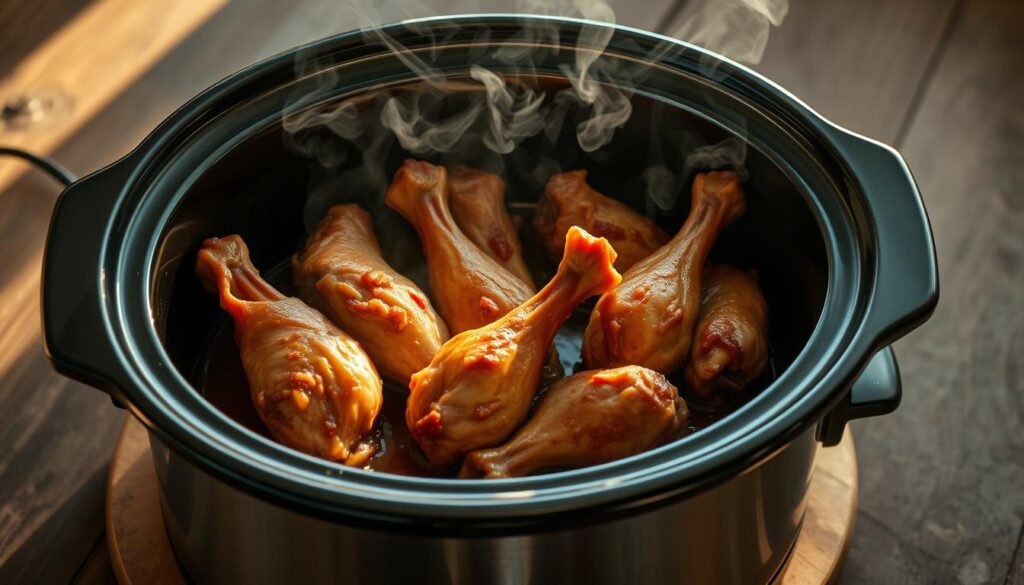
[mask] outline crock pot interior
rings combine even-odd
[[[154,259],[151,298],[154,321],[163,344],[176,369],[193,384],[205,367],[218,367],[218,360],[235,360],[224,366],[240,371],[236,355],[216,356],[211,364],[207,350],[212,334],[230,325],[215,296],[203,290],[193,272],[198,247],[206,237],[240,234],[248,244],[255,265],[288,293],[288,263],[325,209],[333,203],[356,202],[370,210],[387,261],[428,291],[418,237],[410,225],[383,204],[383,186],[355,188],[344,180],[345,173],[360,163],[361,153],[334,137],[335,147],[349,150],[344,164],[327,170],[314,159],[296,152],[280,122],[229,149],[191,184],[174,210]],[[521,234],[540,283],[546,280],[554,266],[539,254],[528,218],[548,176],[557,170],[587,169],[592,186],[649,216],[670,233],[675,233],[686,218],[690,206],[689,188],[694,168],[681,183],[675,203],[665,210],[647,198],[643,172],[656,161],[680,171],[679,140],[682,133],[710,145],[732,136],[727,130],[690,111],[640,94],[633,97],[633,115],[608,145],[591,154],[579,150],[572,123],[567,125],[553,143],[542,135],[521,144],[516,154],[497,156],[482,148],[464,149],[461,155],[413,156],[394,142],[382,158],[388,176],[409,156],[447,165],[470,164],[501,173],[508,184],[506,199],[513,213],[525,216]],[[725,262],[757,271],[770,308],[770,340],[776,372],[780,373],[796,358],[818,322],[827,287],[827,254],[819,226],[800,188],[765,154],[750,145],[745,164],[749,179],[744,183],[748,207],[744,216],[721,233],[711,255],[711,262]],[[239,421],[251,428],[259,423],[250,407],[248,420]],[[239,395],[235,404],[244,409],[249,396]],[[454,95],[449,108],[458,109],[459,97]]]

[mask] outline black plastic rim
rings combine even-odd
[[[132,167],[103,247],[106,330],[123,359],[122,398],[142,421],[164,442],[216,476],[269,501],[331,517],[391,524],[476,527],[522,525],[551,520],[554,516],[620,511],[697,492],[763,461],[814,424],[836,402],[881,342],[880,333],[860,330],[873,274],[870,233],[863,222],[857,177],[847,174],[834,127],[785,91],[749,69],[686,43],[626,27],[616,27],[607,53],[641,61],[658,49],[661,59],[649,66],[691,79],[702,77],[700,60],[718,62],[715,83],[779,123],[778,142],[808,153],[799,161],[777,161],[804,190],[821,227],[829,259],[828,292],[818,325],[800,356],[769,389],[727,419],[697,435],[625,460],[578,470],[500,481],[423,479],[345,468],[289,450],[242,428],[206,402],[170,364],[151,321],[149,297],[154,254],[175,202],[168,194],[155,198],[156,186],[188,177],[173,176],[191,163],[194,175],[233,144],[227,136],[203,136],[202,127],[217,117],[229,117],[232,105],[295,78],[292,67],[296,54],[328,54],[355,59],[386,53],[381,47],[367,47],[358,32],[326,39],[258,63],[216,84],[176,112],[122,163]],[[514,33],[523,15],[474,15],[418,21],[414,31],[396,24],[388,32],[413,48],[426,27],[453,44],[486,26],[494,39]],[[582,27],[607,26],[570,19],[554,19],[570,42]]]

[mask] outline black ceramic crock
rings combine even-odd
[[[180,108],[127,157],[73,184],[59,197],[48,236],[43,277],[44,334],[48,354],[59,372],[102,389],[145,424],[150,433],[168,533],[183,565],[198,582],[422,582],[761,583],[770,581],[786,559],[802,521],[806,491],[818,446],[837,443],[848,420],[891,412],[901,400],[899,375],[889,344],[926,320],[938,300],[936,265],[928,220],[911,174],[895,150],[835,126],[770,81],[735,63],[685,43],[624,27],[614,27],[605,55],[610,74],[628,70],[635,88],[633,117],[608,146],[593,154],[575,153],[560,164],[589,168],[594,185],[644,211],[642,176],[654,136],[672,141],[671,128],[697,129],[708,142],[739,135],[747,142],[748,213],[720,237],[716,257],[758,270],[770,304],[777,377],[769,387],[732,415],[689,437],[635,457],[589,468],[502,481],[428,479],[348,469],[289,450],[239,425],[207,402],[192,381],[207,338],[224,317],[190,272],[202,239],[237,232],[249,242],[257,266],[272,266],[286,260],[305,233],[308,186],[316,181],[316,165],[285,147],[280,117],[301,84],[315,83],[326,101],[409,85],[416,77],[390,51],[355,32],[330,38],[258,63],[220,82]],[[523,43],[523,23],[538,24],[536,17],[484,15],[393,25],[386,32],[450,79],[466,79],[469,57],[500,73],[514,72],[488,54],[502,43]],[[534,76],[564,85],[565,66],[605,25],[567,19],[546,19],[560,34],[560,47],[536,57]],[[674,232],[688,209],[685,191],[672,208],[653,211],[655,219]],[[511,205],[535,201],[538,193],[509,173]],[[396,225],[386,209],[361,200],[381,222]],[[421,258],[390,257],[398,269],[412,269]],[[296,58],[319,64],[296,75]],[[404,153],[388,153],[392,170]],[[394,239],[413,237],[407,226]]]

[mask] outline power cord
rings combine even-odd
[[[78,179],[73,173],[52,159],[42,156],[36,155],[30,152],[17,148],[0,146],[0,156],[9,156],[22,159],[49,175],[65,187],[69,186]]]

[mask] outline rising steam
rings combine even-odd
[[[351,5],[366,43],[385,46],[426,86],[428,95],[388,96],[380,112],[380,125],[394,135],[403,148],[418,155],[453,152],[468,134],[482,139],[485,146],[495,153],[508,155],[523,140],[543,132],[557,137],[568,109],[589,110],[577,127],[578,144],[585,152],[592,152],[610,142],[616,130],[627,122],[632,112],[631,89],[612,84],[602,69],[601,57],[613,31],[604,26],[584,26],[577,43],[586,50],[577,51],[574,66],[563,69],[572,86],[552,96],[508,82],[505,77],[478,64],[471,64],[470,75],[481,90],[462,111],[449,116],[437,117],[436,107],[444,96],[444,75],[432,68],[424,58],[404,46],[381,27],[383,20],[374,5],[368,2],[356,2]],[[285,129],[292,134],[314,127],[325,127],[347,141],[371,129],[353,126],[358,121],[349,108],[328,105],[317,107],[311,112],[302,110],[323,97],[337,78],[332,78],[312,91],[305,88],[287,109]],[[498,48],[492,57],[503,63],[513,65],[517,74],[532,75],[534,53],[561,48],[558,30],[552,23],[531,20],[518,37]],[[571,4],[557,0],[526,0],[520,4],[520,11],[549,16],[575,16],[602,23],[614,24],[614,11],[600,0],[574,0]],[[299,66],[300,74],[313,69],[304,63]]]
[[[788,12],[788,0],[705,0],[672,32],[675,37],[703,47],[747,65],[756,65],[761,61],[769,37],[771,26],[780,26]]]
[[[387,183],[385,156],[396,142],[405,152],[424,157],[456,157],[459,162],[480,163],[487,156],[500,169],[503,157],[524,158],[520,145],[530,137],[543,136],[553,144],[570,122],[580,150],[590,153],[603,149],[631,117],[634,89],[649,69],[639,65],[633,72],[602,57],[614,31],[607,26],[585,26],[572,42],[575,60],[560,67],[570,86],[555,92],[538,91],[525,82],[536,73],[535,64],[553,53],[571,48],[553,23],[540,19],[526,21],[516,37],[495,48],[468,50],[469,77],[451,78],[433,64],[433,50],[410,50],[382,28],[382,23],[429,14],[429,9],[404,1],[391,5],[370,0],[357,0],[345,5],[356,19],[366,43],[385,47],[419,78],[417,87],[373,92],[345,101],[331,100],[339,79],[331,64],[301,57],[296,62],[297,73],[309,81],[300,84],[285,110],[284,125],[290,148],[316,158],[324,169],[339,169],[354,152],[362,159],[343,179],[350,189],[366,188],[379,194]],[[788,11],[788,0],[704,0],[698,6],[688,5],[688,16],[674,35],[749,65],[760,62],[771,26],[779,26]],[[683,129],[672,152],[651,152],[652,165],[643,174],[649,201],[659,208],[669,210],[694,170],[727,166],[742,171],[746,153],[746,141],[736,138],[710,145]],[[615,12],[601,0],[519,0],[518,12],[548,16],[571,16],[614,25]],[[557,163],[538,155],[519,166],[526,175],[557,172]],[[421,26],[423,35],[457,33],[455,26],[442,33],[412,21],[406,28]],[[654,61],[673,49],[667,46],[650,57]],[[450,37],[434,38],[434,46],[442,46]],[[501,69],[484,67],[484,61],[501,64]]]
[[[788,12],[788,0],[705,0],[690,11],[673,33],[675,37],[703,47],[741,63],[752,66],[761,62],[772,27],[781,25]],[[731,137],[716,143],[708,144],[691,132],[683,130],[677,138],[678,151],[667,156],[660,152],[652,153],[652,158],[669,159],[683,162],[670,168],[664,164],[653,164],[645,170],[642,177],[646,192],[646,200],[662,211],[672,209],[679,195],[694,172],[709,169],[730,168],[738,172],[743,180],[747,179],[746,161],[747,141],[743,138]],[[704,74],[712,78],[717,77],[716,62],[703,58],[701,65]],[[744,120],[734,120],[735,125],[745,128]]]

